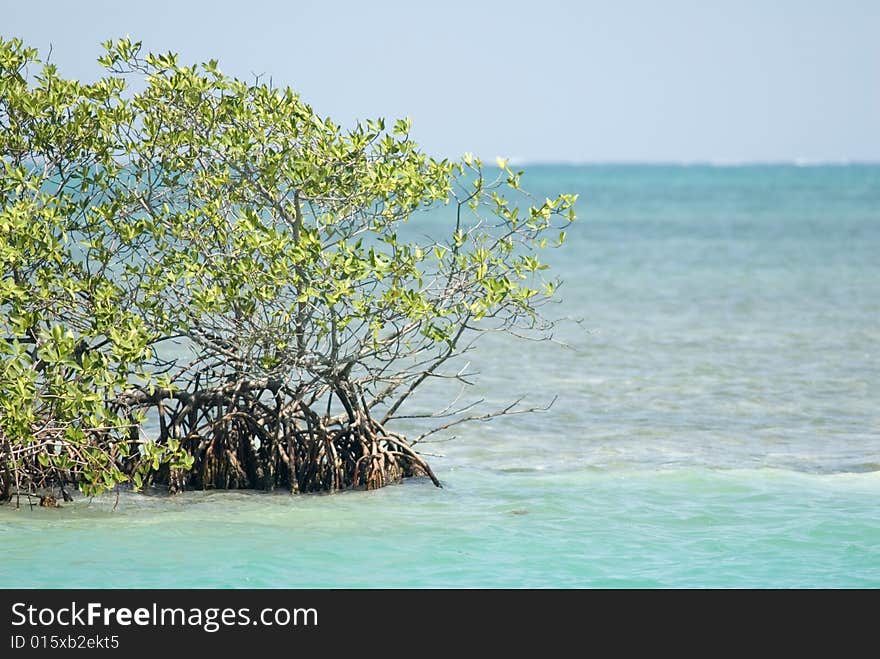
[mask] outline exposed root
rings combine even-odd
[[[130,397],[126,404],[148,409],[160,416],[158,444],[166,444],[175,437],[193,460],[193,466],[187,470],[162,467],[152,478],[153,483],[167,484],[172,492],[187,489],[285,489],[294,493],[344,490],[353,488],[374,489],[414,476],[427,476],[439,488],[440,483],[427,464],[400,435],[387,431],[366,409],[351,404],[358,397],[350,396],[344,401],[345,413],[334,417],[319,414],[293,392],[271,382],[251,383],[240,382],[217,390],[192,392],[157,392],[152,397],[144,395]]]
[[[350,396],[344,402],[345,412],[336,416],[317,413],[294,392],[273,383],[238,383],[213,390],[136,392],[119,399],[117,412],[132,419],[132,429],[123,440],[95,431],[87,439],[90,447],[100,446],[107,463],[114,463],[125,475],[139,474],[143,485],[162,485],[174,492],[190,489],[285,489],[293,493],[330,492],[348,489],[376,489],[409,477],[427,476],[438,488],[441,484],[429,467],[402,436],[386,430],[364,407],[351,403],[360,397]],[[63,439],[63,431],[46,423],[30,445],[11,447],[9,442],[0,442],[0,500],[8,500],[20,492],[42,497],[40,505],[56,504],[56,496],[71,500],[66,488],[79,482],[88,466],[79,446]],[[133,421],[135,410],[154,415],[160,433],[152,441],[161,448],[176,443],[192,459],[189,467],[171,461],[153,468]],[[43,456],[47,451],[65,454],[67,469],[61,469]]]

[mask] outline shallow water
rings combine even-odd
[[[462,468],[446,473],[447,489],[438,490],[424,482],[411,482],[374,492],[298,497],[244,493],[190,493],[173,500],[125,495],[114,513],[111,500],[61,511],[40,509],[4,515],[1,533],[16,540],[4,544],[3,586],[108,587],[626,587],[875,587],[880,585],[880,531],[875,513],[880,481],[878,473],[819,475],[769,469],[714,470],[699,468],[660,470],[487,471]]]
[[[113,512],[114,497],[78,501],[62,510],[0,508],[0,587],[402,587],[457,586],[880,587],[880,411],[880,167],[588,167],[530,167],[523,182],[541,197],[560,191],[581,192],[579,223],[569,231],[569,244],[550,259],[566,282],[554,314],[583,319],[561,324],[557,336],[571,347],[487,340],[473,366],[484,373],[476,393],[499,405],[526,393],[535,404],[560,396],[551,411],[456,429],[456,439],[423,446],[446,488],[438,490],[422,479],[378,491],[312,496],[193,492],[174,498],[124,494]],[[436,389],[415,401],[426,409],[444,405],[451,392]]]

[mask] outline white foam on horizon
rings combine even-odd
[[[880,160],[836,159],[825,159],[799,158],[778,160],[701,159],[674,161],[648,160],[593,160],[571,159],[534,159],[515,156],[507,158],[508,165],[517,167],[536,166],[553,166],[566,167],[589,166],[618,166],[622,167],[633,166],[656,167],[701,167],[730,168],[763,166],[770,167],[778,167],[791,166],[795,167],[880,166]],[[484,159],[484,163],[494,162],[494,159]]]

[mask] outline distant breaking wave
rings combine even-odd
[[[630,166],[647,167],[715,167],[720,168],[788,166],[801,167],[825,167],[870,166],[880,165],[880,160],[798,158],[781,160],[756,160],[720,159],[670,160],[601,160],[561,159],[535,159],[513,156],[506,159],[509,165],[518,167],[531,166],[583,167],[597,166],[624,167]],[[487,163],[494,163],[494,159],[483,159]]]

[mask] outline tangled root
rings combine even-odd
[[[348,489],[376,489],[409,477],[427,476],[439,488],[439,481],[426,463],[401,435],[391,432],[371,416],[363,401],[338,389],[334,394],[342,400],[344,412],[334,416],[318,414],[294,392],[279,386],[238,382],[211,390],[134,392],[119,399],[117,413],[132,420],[127,438],[114,438],[102,431],[89,433],[85,441],[90,451],[99,451],[102,463],[128,476],[137,475],[142,485],[166,486],[171,493],[192,489],[285,489],[293,493],[330,492]],[[64,430],[46,422],[34,431],[33,442],[18,446],[0,436],[0,501],[23,496],[44,506],[53,506],[58,496],[71,500],[66,488],[88,483],[95,466],[86,459],[81,446],[64,440]],[[151,458],[137,447],[143,444],[135,418],[135,411],[144,412],[158,422],[158,436],[151,441],[158,447],[176,446],[192,459],[160,462],[155,469]],[[47,451],[65,454],[69,467],[63,470],[44,458]]]
[[[293,493],[331,491],[358,488],[372,490],[413,476],[427,476],[439,488],[440,483],[427,464],[412,448],[403,436],[389,431],[369,415],[365,407],[355,407],[346,399],[346,413],[333,417],[319,415],[300,399],[281,389],[239,387],[232,392],[225,390],[187,394],[174,394],[173,398],[145,401],[159,416],[158,444],[163,445],[175,438],[194,461],[189,469],[162,467],[152,477],[153,484],[167,484],[172,492],[188,489],[286,489]]]

